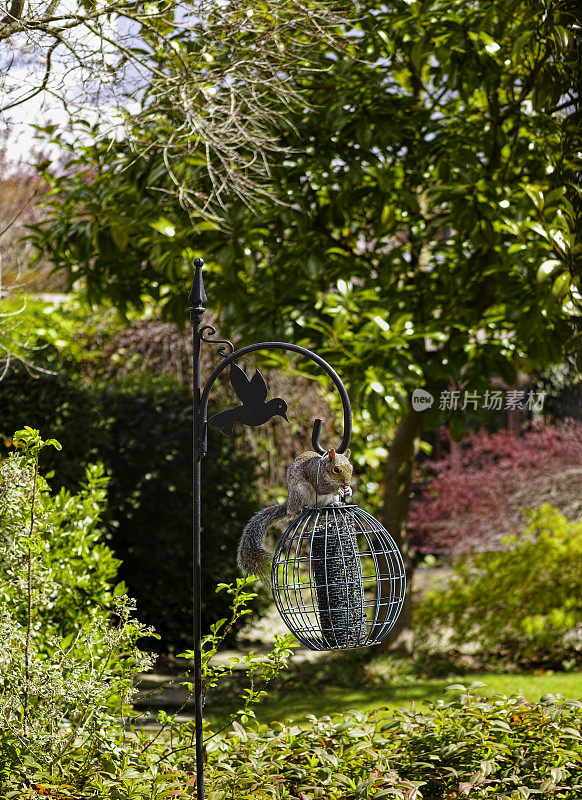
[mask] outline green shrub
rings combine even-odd
[[[87,466],[85,479],[76,495],[63,488],[58,494],[51,494],[43,478],[30,473],[30,463],[15,455],[0,464],[0,519],[2,544],[6,549],[1,565],[9,578],[0,587],[0,600],[15,620],[22,624],[28,612],[25,603],[29,587],[22,582],[27,563],[26,540],[21,538],[31,525],[32,504],[26,494],[31,492],[31,479],[35,485],[34,512],[34,535],[38,538],[32,546],[38,550],[34,566],[36,573],[35,584],[32,588],[38,637],[49,650],[48,640],[42,637],[65,636],[93,619],[98,610],[108,614],[115,603],[114,595],[125,591],[122,583],[115,585],[119,561],[102,539],[104,532],[101,517],[106,498],[107,481],[101,465]],[[39,587],[46,576],[47,584]]]
[[[158,632],[162,642],[148,643],[149,647],[182,650],[192,643],[192,542],[192,420],[191,391],[172,379],[155,379],[148,374],[119,383],[86,386],[62,373],[33,377],[23,372],[9,374],[0,384],[0,399],[3,409],[0,432],[8,441],[10,432],[25,421],[62,442],[64,452],[43,452],[43,470],[54,474],[48,479],[52,487],[78,490],[87,462],[101,461],[110,477],[107,506],[104,517],[108,540],[122,563],[119,573],[132,597],[136,598],[139,618]],[[208,454],[203,463],[203,625],[207,631],[211,622],[228,615],[228,599],[214,593],[213,588],[218,582],[232,582],[237,578],[236,551],[242,528],[256,509],[254,463],[249,457],[237,453],[232,440],[210,430]]]
[[[504,654],[515,660],[554,659],[559,663],[563,660],[579,659],[582,653],[582,632],[580,628],[582,616],[582,521],[570,522],[550,505],[544,505],[537,511],[531,513],[531,522],[522,535],[503,539],[504,550],[463,557],[456,565],[452,582],[446,589],[429,593],[417,611],[421,642],[429,631],[442,630],[447,639],[447,646],[475,645],[483,656]]]
[[[208,800],[230,797],[277,798],[321,797],[327,800],[348,800],[362,797],[442,800],[467,797],[506,800],[531,797],[578,798],[582,783],[580,779],[582,764],[582,703],[549,697],[538,703],[528,703],[519,697],[475,698],[466,690],[459,701],[441,703],[427,713],[401,711],[387,720],[382,710],[366,714],[353,712],[317,720],[311,717],[308,728],[275,723],[252,730],[235,724],[230,738],[213,741],[209,754],[208,775]]]
[[[294,799],[356,800],[360,798],[400,798],[404,800],[451,800],[495,798],[499,800],[523,800],[532,797],[578,800],[582,786],[582,702],[545,695],[540,702],[527,702],[520,696],[475,697],[471,691],[482,683],[466,687],[459,685],[449,687],[460,696],[452,701],[441,700],[427,712],[398,711],[388,717],[382,708],[368,714],[353,711],[317,719],[312,716],[295,722],[264,725],[242,725],[236,720],[225,737],[206,735],[206,795],[209,800],[224,800],[234,797],[241,800]],[[175,770],[172,780],[175,790],[185,797],[195,797],[191,752],[185,752],[167,766]]]
[[[136,648],[137,640],[148,630],[131,618],[132,606],[125,594],[123,585],[111,586],[117,563],[108,547],[99,541],[101,532],[99,516],[104,498],[104,479],[100,467],[88,468],[84,486],[76,496],[63,491],[55,498],[38,472],[38,453],[47,445],[61,446],[53,440],[44,443],[36,431],[26,427],[15,435],[23,455],[14,455],[0,464],[0,782],[0,786],[29,778],[32,769],[45,769],[56,777],[71,779],[71,770],[66,764],[80,748],[85,753],[74,778],[79,781],[106,758],[115,762],[118,749],[118,718],[129,711],[135,673],[151,665],[151,659]]]
[[[521,696],[477,698],[465,687],[455,686],[461,697],[451,702],[441,701],[427,712],[399,711],[388,717],[383,709],[366,714],[354,711],[317,719],[313,716],[298,722],[244,725],[235,720],[225,736],[205,732],[205,795],[208,800],[317,800],[357,800],[361,798],[423,800],[526,800],[531,797],[561,800],[578,800],[582,790],[582,702],[547,695],[538,702],[526,702]],[[196,798],[195,766],[190,731],[181,734],[178,728],[170,746],[162,737],[144,742],[140,754],[128,759],[125,771],[97,770],[73,796],[80,798]],[[58,784],[53,784],[53,796],[60,796]]]
[[[394,720],[382,728],[391,765],[403,779],[423,782],[421,798],[495,798],[499,800],[526,800],[529,796],[577,800],[582,789],[582,702],[546,695],[538,703],[528,702],[519,696],[506,697],[501,695],[482,698],[473,696],[470,689],[484,685],[479,682],[467,688],[458,684],[448,688],[462,692],[460,700],[447,703],[441,701],[428,713],[397,711]]]
[[[194,724],[179,724],[175,718],[159,713],[164,735],[153,736],[137,727],[129,733],[127,729],[135,715],[131,707],[137,673],[151,666],[151,659],[136,647],[139,638],[152,632],[131,618],[132,607],[121,584],[110,587],[118,561],[100,539],[100,517],[106,482],[99,467],[88,467],[85,485],[76,496],[64,490],[54,496],[38,471],[38,455],[50,445],[61,448],[56,440],[42,441],[38,431],[26,428],[16,433],[14,440],[22,454],[13,454],[0,464],[0,791],[2,798],[48,796],[133,798],[170,797],[175,777],[187,777],[192,758]],[[264,696],[264,687],[284,669],[293,644],[291,635],[277,637],[270,653],[232,659],[228,665],[209,663],[231,626],[250,613],[249,602],[257,596],[249,590],[250,579],[238,579],[235,585],[221,584],[216,591],[226,596],[231,618],[216,621],[202,643],[203,686],[205,692],[239,669],[246,674],[247,686],[241,686],[239,704],[230,718],[246,722],[254,716],[253,706]]]

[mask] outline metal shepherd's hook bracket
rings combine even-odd
[[[275,416],[286,417],[287,403],[281,398],[268,399],[267,385],[258,369],[250,379],[235,362],[246,355],[259,350],[281,349],[303,355],[319,365],[331,379],[340,394],[343,410],[343,438],[336,452],[342,453],[347,450],[351,436],[352,422],[350,401],[345,387],[338,374],[321,356],[303,347],[291,343],[270,341],[250,345],[236,350],[230,341],[212,338],[216,333],[214,326],[202,324],[207,299],[202,276],[203,259],[195,258],[195,273],[189,298],[191,320],[193,324],[193,422],[194,432],[193,465],[194,478],[193,491],[193,533],[194,637],[194,667],[197,792],[198,800],[204,799],[204,768],[202,726],[201,642],[201,461],[207,451],[207,426],[218,428],[224,435],[232,435],[235,423],[254,427],[263,424]],[[215,381],[227,367],[230,367],[230,380],[240,404],[208,418],[207,412],[210,393]],[[217,353],[222,359],[202,386],[200,351],[202,341],[217,346]],[[322,424],[322,419],[315,419],[311,438],[313,449],[322,456],[326,453],[319,440]]]

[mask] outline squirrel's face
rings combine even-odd
[[[349,461],[350,453],[349,449],[343,454],[337,454],[334,450],[330,450],[327,471],[329,478],[334,482],[346,487],[350,485],[353,472],[353,467]]]

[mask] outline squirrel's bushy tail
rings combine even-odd
[[[287,515],[287,504],[266,507],[253,516],[244,528],[238,547],[238,564],[241,571],[244,575],[257,575],[266,576],[273,555],[264,547],[264,541],[267,530],[273,522]]]

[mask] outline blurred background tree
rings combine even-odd
[[[291,72],[317,69],[310,56],[321,40],[333,46],[334,30],[351,9],[351,4],[273,0],[267,5],[241,0],[213,3],[208,0],[98,3],[87,0],[67,4],[54,0],[31,2],[12,0],[0,20],[0,84],[3,94],[0,121],[13,126],[15,109],[25,115],[36,97],[51,120],[50,128],[66,138],[68,126],[78,127],[81,120],[96,122],[100,133],[127,141],[135,157],[154,147],[163,153],[164,165],[184,205],[195,208],[198,216],[212,216],[215,204],[220,207],[227,196],[238,196],[245,200],[265,194],[269,155],[278,149],[272,135],[287,109],[302,101],[295,85],[288,80]],[[188,163],[188,181],[179,173],[182,160]],[[198,175],[206,180],[193,180],[198,165]]]
[[[20,159],[15,161],[9,157],[7,150],[6,135],[0,137],[0,381],[14,363],[33,369],[36,355],[32,341],[34,337],[29,320],[23,320],[22,313],[25,303],[24,296],[31,288],[36,291],[58,290],[66,287],[66,274],[52,274],[52,264],[47,258],[39,257],[35,271],[27,269],[28,263],[34,252],[32,244],[23,239],[27,225],[40,221],[42,212],[38,201],[46,187],[42,177],[34,166]],[[42,164],[42,153],[35,153],[35,161]]]
[[[289,108],[270,155],[269,192],[278,202],[248,204],[243,192],[224,192],[209,214],[193,216],[190,209],[207,197],[215,198],[222,159],[191,136],[191,158],[176,160],[168,173],[166,142],[188,130],[183,108],[162,102],[150,116],[145,101],[139,121],[151,138],[148,153],[137,157],[129,144],[93,136],[91,143],[70,145],[67,170],[45,176],[52,186],[45,202],[46,220],[34,229],[33,240],[95,302],[111,301],[123,311],[154,301],[166,319],[181,319],[193,255],[203,254],[208,263],[208,282],[224,333],[246,338],[284,338],[316,347],[347,380],[358,413],[356,451],[362,463],[383,457],[383,519],[408,557],[406,531],[413,462],[420,435],[446,422],[456,440],[466,435],[466,409],[437,407],[418,414],[409,404],[412,390],[423,387],[437,397],[443,389],[487,390],[496,376],[511,387],[520,373],[529,375],[571,356],[581,370],[581,296],[579,147],[579,64],[574,3],[558,0],[539,7],[517,0],[477,4],[396,1],[388,6],[365,3],[356,23],[339,26],[333,33],[341,48],[320,39],[312,56],[316,71],[300,70],[286,76],[288,90],[299,93],[306,105]],[[187,210],[183,186],[193,184],[201,192]],[[384,450],[367,451],[366,436],[379,437]],[[220,62],[226,52],[220,47],[208,54]]]
[[[569,520],[574,521],[582,518],[582,423],[570,419],[566,421],[533,425],[518,438],[506,430],[490,434],[484,430],[470,433],[458,450],[453,450],[440,460],[424,463],[429,476],[424,487],[412,503],[408,519],[412,545],[418,552],[456,556],[460,553],[499,550],[503,536],[518,535],[525,525],[527,510],[546,503],[551,504]],[[540,454],[543,454],[543,469],[540,469]]]

